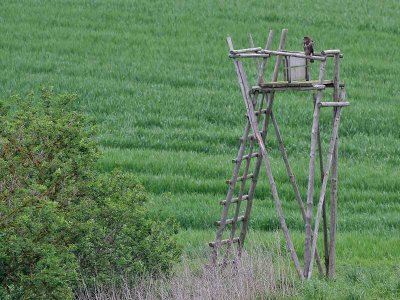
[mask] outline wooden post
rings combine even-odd
[[[331,209],[330,232],[330,240],[329,261],[328,276],[332,279],[335,275],[335,265],[336,257],[335,253],[336,249],[336,232],[337,226],[336,222],[337,208],[337,199],[338,177],[337,172],[338,154],[338,150],[339,136],[338,134],[336,141],[334,149],[332,164],[331,185]],[[340,79],[339,75],[340,67],[340,52],[334,55],[334,101],[336,102],[345,100],[345,92],[341,95],[339,95],[339,87]],[[334,108],[334,114],[337,113],[337,108]]]
[[[263,58],[263,59],[259,68],[258,79],[258,84],[261,84],[263,81],[263,77],[265,69],[267,58]],[[270,30],[268,38],[266,44],[265,50],[269,50],[272,44],[274,33],[272,30]],[[283,46],[284,48],[284,43]],[[282,47],[282,44],[281,45]]]
[[[338,131],[340,119],[340,113],[342,108],[338,107],[335,116],[332,133],[331,139],[329,147],[328,156],[326,164],[326,169],[324,175],[324,179],[321,188],[316,217],[315,222],[315,226],[313,234],[313,238],[311,252],[310,266],[307,275],[307,279],[311,279],[313,268],[313,264],[314,252],[315,252],[318,235],[319,226],[321,215],[323,202],[324,202],[327,185],[328,178],[330,170],[332,163],[334,149],[336,142]]]
[[[250,49],[251,48],[255,48],[254,43],[253,37],[251,33],[246,34],[248,35],[248,40]],[[259,66],[260,68],[259,59],[258,57],[254,57],[254,61],[256,66],[257,73],[257,77],[259,73]]]
[[[317,141],[317,134],[318,130],[320,108],[319,104],[321,100],[323,90],[318,90],[317,93],[313,116],[313,122],[311,136],[310,158],[309,167],[309,173],[307,195],[307,209],[306,213],[305,236],[304,259],[304,276],[306,277],[308,273],[309,269],[309,265],[311,264],[311,257],[315,256],[311,251],[311,246],[312,232],[311,225],[312,221],[313,199],[314,187],[315,165],[315,153]],[[324,60],[320,62],[320,67],[319,80],[320,84],[323,84],[325,72],[325,67],[326,61]]]
[[[322,214],[323,223],[323,227],[324,249],[324,259],[326,276],[328,276],[329,260],[329,254],[328,233],[327,224],[326,213],[326,209],[325,202],[324,200]],[[321,183],[323,182],[324,174],[323,156],[322,151],[322,147],[320,133],[320,126],[318,125],[317,131],[319,161],[320,165],[320,173]],[[315,107],[316,100],[315,93],[314,96],[314,105]]]
[[[300,211],[302,215],[304,224],[306,221],[306,215],[305,210],[301,196],[296,182],[295,177],[290,166],[287,155],[286,150],[284,146],[283,140],[276,120],[273,113],[271,113],[271,119],[273,123],[280,151],[285,164],[290,181],[293,188],[294,189],[295,197],[299,205]],[[318,268],[320,274],[323,274],[323,271],[319,255],[317,249],[315,255]]]

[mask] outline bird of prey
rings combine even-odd
[[[314,55],[314,50],[313,45],[314,47],[314,42],[310,37],[306,36],[304,38],[304,51],[307,56]],[[310,58],[310,62],[312,63],[315,61],[311,59]]]

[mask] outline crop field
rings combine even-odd
[[[225,180],[231,177],[233,166],[231,160],[235,158],[246,120],[244,107],[232,61],[228,57],[226,35],[231,35],[236,48],[248,48],[247,32],[252,32],[257,46],[264,47],[270,29],[274,29],[276,34],[272,49],[277,49],[281,28],[289,28],[286,49],[301,50],[303,35],[310,35],[316,42],[315,50],[340,49],[344,54],[341,67],[341,78],[346,84],[349,107],[342,110],[339,155],[339,191],[337,257],[337,280],[329,282],[317,278],[301,287],[300,294],[307,298],[357,299],[400,298],[400,86],[398,82],[400,77],[400,4],[399,0],[375,1],[309,1],[193,1],[77,0],[66,1],[6,0],[0,2],[0,98],[37,91],[42,86],[52,86],[56,92],[76,92],[79,96],[78,109],[93,117],[98,124],[98,141],[104,154],[98,167],[106,173],[117,167],[137,174],[150,194],[149,213],[165,218],[175,217],[181,227],[179,239],[189,257],[206,257],[209,241],[213,240],[215,232],[214,222],[220,218],[221,208],[218,201],[224,199],[227,189]],[[277,94],[274,109],[303,198],[306,194],[312,115],[312,98],[310,93]],[[249,244],[273,240],[280,227],[265,172],[262,168],[253,208]],[[271,138],[267,143],[272,166],[283,202],[283,208],[297,248],[302,259],[303,225],[275,139]],[[322,114],[322,128],[325,151],[329,138],[328,131],[332,114],[330,110]],[[318,72],[316,63],[312,72]],[[268,68],[266,78],[272,75]]]

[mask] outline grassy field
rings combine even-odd
[[[226,36],[231,33],[236,47],[247,47],[247,32],[252,32],[257,45],[264,46],[270,28],[278,34],[282,28],[289,28],[287,49],[302,50],[302,36],[310,34],[316,42],[316,51],[340,48],[344,54],[340,75],[346,84],[350,107],[343,110],[340,132],[338,258],[338,279],[334,282],[315,280],[303,287],[304,297],[361,299],[368,298],[400,298],[400,87],[397,81],[400,77],[399,47],[400,42],[399,1],[300,1],[133,1],[129,0],[21,1],[7,1],[0,2],[0,97],[4,98],[17,93],[24,94],[43,86],[53,86],[56,91],[74,91],[81,97],[77,107],[95,118],[99,124],[98,140],[105,153],[98,166],[106,172],[117,166],[137,174],[151,194],[150,213],[166,217],[175,216],[181,225],[180,239],[188,255],[194,256],[207,251],[207,242],[213,239],[214,231],[213,222],[220,217],[219,200],[223,199],[227,188],[224,180],[231,176],[232,168],[231,159],[235,157],[245,122],[244,109],[233,65],[227,56]],[[275,110],[303,197],[306,193],[312,105],[310,94],[276,96]],[[265,174],[262,170],[250,226],[258,239],[272,240],[279,226]],[[301,250],[303,239],[300,232],[303,226],[288,183],[275,140],[270,140],[268,147],[289,225],[294,231],[295,245]],[[331,112],[323,114],[323,130],[328,128]],[[273,48],[277,48],[277,36]]]

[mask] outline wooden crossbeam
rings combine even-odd
[[[231,202],[230,202],[231,204],[235,203],[239,201],[244,201],[248,199],[249,198],[248,195],[244,195],[241,197],[232,198]],[[220,202],[221,205],[226,205],[227,203],[227,201],[225,200],[223,200],[221,201]]]
[[[247,160],[253,158],[258,157],[258,153],[251,153],[253,154],[244,155],[241,159],[237,158],[232,160],[233,163],[236,163],[240,161],[241,160]]]
[[[238,217],[230,219],[225,220],[225,225],[232,224],[243,221],[244,217],[245,216],[241,216],[239,217]],[[221,221],[216,221],[216,223],[215,221],[216,225],[220,225],[221,223]]]
[[[322,107],[341,107],[348,106],[351,104],[348,102],[321,102],[318,104]]]

